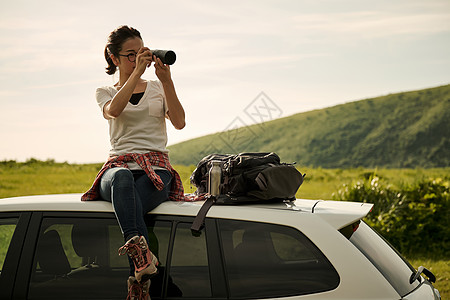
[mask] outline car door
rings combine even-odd
[[[3,228],[0,222],[0,231],[9,227],[10,231],[15,229],[14,238],[9,234],[5,240],[10,239],[9,253],[4,261],[5,279],[2,270],[1,285],[6,287],[2,292],[0,299],[125,299],[127,292],[126,282],[129,275],[129,263],[126,256],[119,256],[117,250],[124,242],[114,213],[34,212],[25,214],[27,219],[20,219],[18,215],[5,218]],[[158,258],[160,262],[159,274],[153,278],[150,291],[152,299],[175,299],[179,298],[212,299],[223,299],[227,293],[220,256],[219,244],[214,223],[209,219],[207,229],[199,236],[192,235],[190,228],[193,218],[173,216],[159,216],[149,215],[146,220],[149,232],[149,246]],[[21,227],[22,235],[16,234]]]
[[[10,299],[12,295],[12,289],[16,276],[17,267],[20,257],[23,242],[31,213],[9,213],[2,212],[0,215],[0,299]]]
[[[160,264],[160,272],[156,278],[152,279],[150,294],[152,299],[177,299],[181,298],[198,299],[225,299],[227,293],[219,243],[214,220],[206,220],[205,230],[199,235],[193,234],[190,228],[193,221],[192,217],[169,216],[148,216],[146,221],[149,226],[150,243],[154,245],[154,253],[158,256]]]
[[[229,299],[257,299],[288,297],[296,296],[300,298],[312,296],[335,289],[339,285],[340,279],[339,275],[333,266],[326,257],[305,235],[295,228],[276,224],[239,220],[219,219],[217,223],[223,249],[229,292]]]
[[[13,299],[122,299],[126,297],[126,280],[128,276],[128,262],[125,256],[117,257],[117,250],[124,242],[115,218],[114,213],[43,212],[32,212],[17,269],[17,274],[13,290]]]

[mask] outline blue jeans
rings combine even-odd
[[[147,227],[144,220],[145,214],[155,208],[160,204],[168,199],[168,194],[170,189],[172,177],[171,173],[166,170],[157,170],[155,171],[160,177],[164,184],[164,188],[159,192],[143,170],[132,171],[127,168],[118,167],[107,170],[102,176],[100,184],[100,194],[103,199],[112,202],[113,207],[122,232],[124,237],[125,241],[136,235],[143,236],[149,241]]]
[[[159,192],[143,170],[132,171],[127,168],[118,167],[107,170],[102,176],[100,184],[100,194],[103,199],[112,202],[113,207],[125,241],[136,235],[143,236],[149,244],[149,236],[146,224],[144,218],[145,214],[155,208],[160,204],[168,199],[168,194],[170,189],[172,177],[171,173],[166,170],[157,170],[155,171],[160,177],[164,184],[164,189]],[[130,269],[130,276],[134,276],[134,264],[129,256],[128,258]]]

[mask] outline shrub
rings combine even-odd
[[[350,185],[345,185],[332,196],[337,200],[355,201],[373,203],[374,207],[371,213],[366,217],[365,221],[384,236],[392,245],[405,255],[424,256],[433,256],[444,257],[450,253],[450,229],[448,225],[450,216],[450,195],[449,182],[441,179],[424,179],[412,184],[404,184],[397,188],[382,180],[374,174],[368,178]]]

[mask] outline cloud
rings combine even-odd
[[[319,14],[299,15],[294,18],[296,29],[306,32],[310,32],[311,36],[327,39],[346,38],[348,39],[361,37],[366,38],[381,38],[402,35],[412,36],[449,32],[450,26],[448,21],[450,18],[450,12],[446,11],[430,13],[420,13],[416,12],[412,13],[395,14],[391,12],[379,11],[366,11],[339,13]]]

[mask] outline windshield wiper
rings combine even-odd
[[[417,272],[412,274],[409,281],[411,285],[415,280],[417,280],[422,273],[426,276],[428,277],[428,281],[435,283],[436,282],[436,278],[434,274],[423,266],[420,266],[417,271]]]

